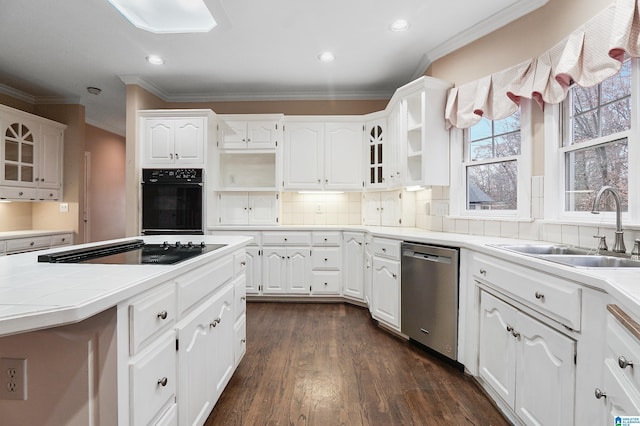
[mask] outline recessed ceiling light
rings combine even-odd
[[[163,58],[157,55],[150,55],[146,57],[146,60],[150,63],[154,65],[161,65],[165,62]]]
[[[321,53],[318,57],[318,59],[323,62],[330,62],[334,61],[335,57],[333,53],[329,51]]]
[[[136,27],[154,33],[184,33],[207,32],[213,29],[217,24],[203,0],[155,0],[151,1],[129,0],[108,0],[120,13]]]
[[[98,95],[100,94],[102,90],[101,89],[97,87],[90,86],[88,87],[87,88],[87,92],[94,95]]]
[[[403,19],[399,19],[395,21],[390,25],[390,30],[396,32],[400,32],[407,31],[409,27],[409,25],[407,21]]]

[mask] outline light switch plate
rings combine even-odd
[[[59,207],[59,211],[62,213],[67,213],[69,211],[69,207],[68,203],[60,203]]]

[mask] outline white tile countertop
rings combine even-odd
[[[228,244],[224,247],[184,261],[174,265],[118,265],[84,264],[39,263],[36,258],[42,254],[59,251],[69,250],[69,247],[52,249],[0,257],[0,336],[57,326],[81,321],[114,306],[129,298],[198,266],[229,254],[251,242],[250,237],[236,236],[146,236],[141,238],[150,243],[161,243],[165,240],[202,241],[208,244]],[[87,247],[105,242],[73,246],[74,248]],[[124,241],[132,238],[111,241]]]
[[[595,268],[573,267],[498,248],[492,245],[497,244],[513,243],[522,244],[558,244],[535,240],[528,240],[428,231],[418,228],[388,227],[379,227],[348,225],[315,226],[311,225],[281,225],[265,227],[243,227],[223,226],[210,228],[209,232],[213,235],[218,231],[250,232],[261,231],[321,231],[325,230],[367,232],[373,236],[422,243],[464,248],[484,253],[525,266],[530,267],[571,280],[579,284],[603,291],[615,298],[617,303],[631,316],[640,323],[640,268]]]

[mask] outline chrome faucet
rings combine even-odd
[[[603,194],[608,191],[613,195],[616,207],[616,223],[615,240],[613,250],[613,252],[621,253],[625,253],[626,250],[623,238],[623,234],[621,216],[621,196],[619,192],[615,187],[609,186],[603,186],[596,195],[592,209],[592,214],[599,214],[599,210],[598,207]]]

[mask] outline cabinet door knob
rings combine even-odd
[[[513,331],[513,327],[509,325],[506,326],[506,330],[507,332],[511,332]]]
[[[620,356],[618,359],[618,364],[621,369],[624,369],[629,366],[629,367],[633,367],[633,362],[628,360],[623,356]]]
[[[243,295],[241,298],[242,301],[245,301],[246,299],[245,295],[244,297]]]
[[[329,260],[326,258],[325,257],[324,262],[327,262]]]
[[[512,330],[511,333],[513,337],[517,339],[518,338],[520,337],[520,333],[514,330]]]
[[[480,269],[479,272],[481,275],[486,275],[486,270],[484,269]]]
[[[246,266],[246,262],[245,261],[241,261],[243,262],[240,262],[241,266]]]
[[[179,156],[177,152],[175,155],[176,160],[180,159],[179,158]]]
[[[388,250],[386,248],[382,248],[382,251],[385,252]]]
[[[601,390],[602,389],[596,388],[594,392],[596,399],[606,398],[606,393]]]
[[[22,196],[24,193],[22,191],[17,194],[20,196]]]
[[[536,291],[535,294],[535,298],[539,300],[544,298],[544,294],[538,291]]]
[[[394,279],[397,278],[397,274],[395,273],[393,273],[392,276]]]
[[[324,286],[327,286],[329,284],[326,282],[325,281]]]
[[[170,155],[170,159],[171,159],[175,158],[173,157],[173,153],[168,154]]]
[[[166,387],[167,383],[168,385],[168,381],[167,377],[162,377],[164,378],[158,379],[157,384],[159,386]]]
[[[241,343],[246,343],[246,339],[242,338],[244,339],[241,339]]]
[[[168,314],[166,310],[163,310],[157,314],[157,318],[164,320],[167,318]]]

